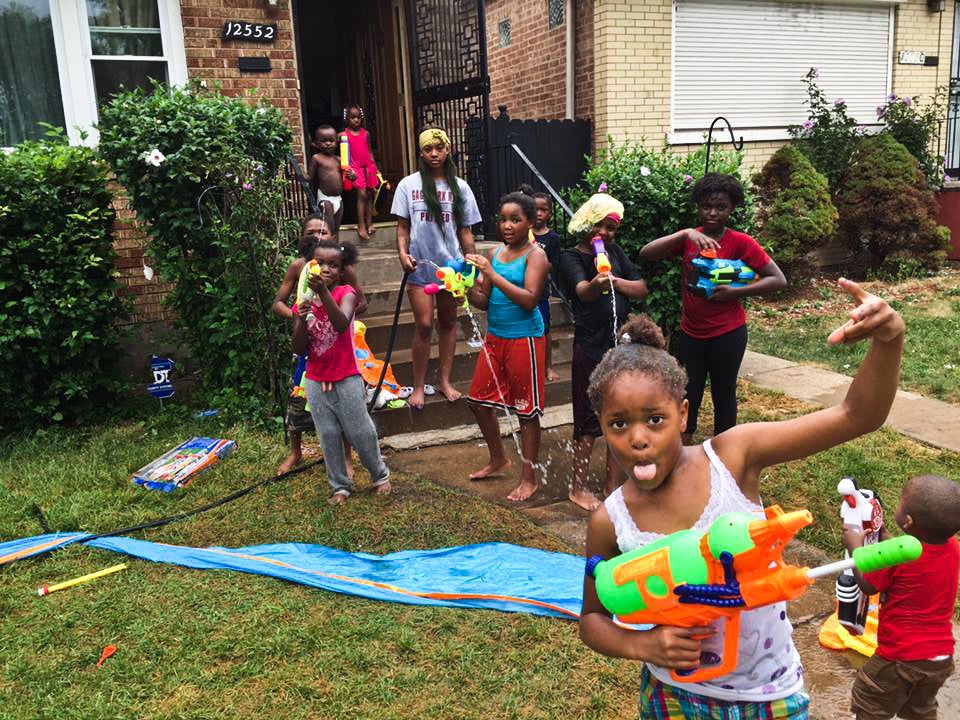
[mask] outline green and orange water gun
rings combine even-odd
[[[722,655],[718,664],[704,665],[691,672],[671,671],[671,676],[679,682],[700,682],[733,672],[737,661],[740,615],[743,611],[799,597],[817,579],[855,567],[864,573],[917,559],[922,551],[922,544],[913,536],[901,536],[855,550],[851,558],[810,569],[784,563],[781,553],[789,540],[814,519],[807,509],[786,513],[777,505],[766,508],[765,521],[745,512],[728,513],[716,519],[705,534],[692,529],[676,532],[643,547],[608,560],[595,556],[587,560],[587,574],[595,579],[597,595],[604,607],[622,622],[687,627],[705,626],[721,618],[725,619]]]

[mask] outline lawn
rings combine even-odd
[[[960,270],[945,270],[935,277],[892,284],[881,282],[864,283],[867,289],[888,299],[902,314],[907,324],[901,383],[903,387],[947,402],[960,403]],[[824,342],[829,332],[847,319],[850,307],[848,296],[829,281],[820,280],[789,298],[751,302],[749,313],[749,349],[791,360],[815,363],[849,375],[855,372],[866,350],[866,344],[828,348]]]
[[[191,570],[130,559],[123,573],[41,599],[34,592],[42,584],[70,578],[119,562],[113,553],[78,546],[0,569],[0,718],[352,718],[636,718],[637,665],[601,657],[580,644],[574,623],[522,615],[407,606],[363,600],[242,573]],[[146,422],[125,422],[85,432],[52,433],[0,447],[0,540],[42,533],[38,512],[52,529],[105,531],[191,509],[269,475],[284,453],[279,439],[242,427],[218,428],[215,418],[199,422],[169,413]],[[137,536],[174,544],[235,546],[298,540],[377,554],[412,548],[433,548],[484,541],[503,541],[561,551],[570,550],[514,511],[410,476],[398,475],[390,498],[362,493],[337,510],[327,507],[325,478],[319,469],[262,488],[233,503]],[[774,468],[763,477],[764,499],[790,509],[809,507],[818,521],[800,537],[838,556],[838,478],[851,473],[891,503],[905,478],[926,471],[960,478],[960,458],[884,430],[817,457]],[[129,483],[129,473],[183,438],[196,434],[218,434],[238,440],[239,452],[184,491],[168,495],[140,490]],[[779,419],[810,409],[799,402],[743,383],[740,388],[743,421]],[[101,670],[93,667],[107,643],[120,648]]]

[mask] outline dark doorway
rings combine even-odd
[[[405,16],[402,0],[353,0],[346,4],[329,0],[297,0],[296,13],[302,106],[308,155],[314,130],[320,125],[331,124],[338,132],[344,129],[343,108],[349,104],[358,104],[364,109],[364,120],[378,169],[392,187],[413,169],[413,132],[409,102],[409,64],[407,60]],[[392,194],[384,188],[379,194],[375,222],[388,220]],[[356,223],[356,200],[353,190],[344,194],[344,224]]]

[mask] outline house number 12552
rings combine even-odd
[[[254,23],[239,21],[226,21],[223,27],[222,38],[226,40],[243,40],[255,42],[264,42],[271,43],[275,42],[276,36],[277,26],[270,24]]]

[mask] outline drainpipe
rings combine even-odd
[[[566,24],[565,49],[566,53],[565,74],[566,104],[565,115],[566,119],[574,119],[575,93],[575,5],[574,0],[565,0],[565,14]]]

